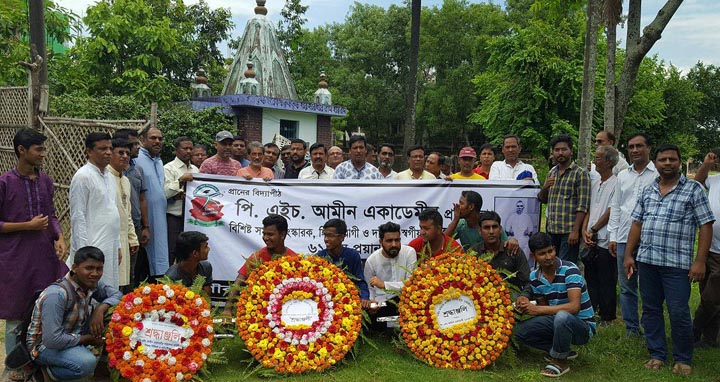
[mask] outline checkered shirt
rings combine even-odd
[[[557,234],[565,234],[570,233],[575,222],[577,212],[588,212],[590,202],[591,186],[588,173],[576,164],[572,163],[561,176],[556,166],[548,173],[548,177],[555,176],[555,182],[553,186],[549,188],[547,208],[548,214],[546,229],[548,233]]]

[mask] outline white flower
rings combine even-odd
[[[154,321],[158,321],[159,317],[159,315],[157,311],[153,311],[150,315],[150,320]]]
[[[177,361],[175,357],[170,357],[168,360],[168,364],[171,366],[174,366],[175,365]]]
[[[166,283],[165,285],[163,285],[162,289],[166,291],[171,289],[170,286],[169,287]]]
[[[142,314],[138,313],[135,313],[133,317],[135,321],[140,321],[142,318]]]
[[[199,298],[195,299],[195,303],[197,307],[202,306],[203,302],[203,299],[202,298]]]
[[[178,381],[182,381],[184,377],[183,373],[181,372],[177,372],[176,374],[176,378]]]
[[[207,359],[207,355],[205,353],[201,353],[201,357],[204,361],[205,360]]]
[[[166,297],[164,296],[159,296],[157,301],[159,305],[160,304],[165,304],[166,300]]]
[[[166,291],[166,295],[168,298],[172,298],[174,296],[175,292],[171,289],[170,289]]]
[[[156,355],[154,352],[150,352],[148,348],[148,350],[146,356],[151,359],[156,359],[157,356]]]
[[[187,340],[181,343],[182,348],[187,348],[189,346],[190,342],[191,341]]]
[[[134,297],[133,303],[134,305],[138,305],[142,304],[142,298],[138,297],[136,297],[135,299]]]
[[[296,339],[292,339],[291,344],[294,345],[298,345],[299,343],[300,342]]]
[[[204,347],[207,347],[211,345],[211,341],[207,338],[204,338],[201,342]]]
[[[125,351],[123,354],[123,358],[125,361],[129,361],[132,357],[132,353],[129,351]]]
[[[147,295],[151,293],[151,288],[149,286],[145,286],[142,291],[143,294]]]
[[[209,317],[210,315],[210,311],[208,310],[203,310],[201,314],[204,317]]]
[[[302,278],[302,281],[307,283],[308,282],[310,281],[310,278],[306,276]]]
[[[141,381],[144,382],[152,382],[152,380],[148,378],[145,378]]]
[[[208,333],[213,333],[214,329],[212,326],[208,325],[206,329]]]
[[[140,360],[137,360],[135,364],[136,366],[140,366],[140,367],[144,366],[144,361]]]
[[[196,319],[194,319],[190,321],[190,325],[194,327],[198,326],[199,325],[199,321]]]

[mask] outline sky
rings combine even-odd
[[[649,53],[651,55],[657,54],[661,59],[676,66],[686,72],[699,61],[709,64],[720,65],[720,28],[716,27],[720,16],[720,0],[685,0],[663,32],[663,36],[653,47]],[[303,0],[302,4],[309,7],[306,13],[307,22],[306,27],[311,28],[329,23],[342,22],[355,0]],[[254,14],[255,0],[205,0],[213,8],[221,7],[230,8],[235,26],[232,36],[241,35],[247,22]],[[641,19],[644,26],[650,23],[666,0],[644,0]],[[77,14],[83,16],[87,7],[97,0],[55,0],[59,5],[72,10]],[[284,0],[267,0],[268,15],[275,23],[281,18],[280,12],[285,2]],[[378,5],[386,7],[391,4],[402,4],[403,0],[362,0],[358,2]],[[441,6],[443,0],[423,0],[421,4],[425,7]],[[493,3],[504,5],[504,0],[469,0],[470,3]],[[624,40],[625,30],[618,30],[618,38]],[[185,0],[186,5],[195,3],[199,0]],[[233,52],[225,51],[226,56],[231,56]],[[620,46],[625,46],[622,40]]]

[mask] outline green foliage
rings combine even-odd
[[[301,0],[285,0],[285,4],[281,11],[282,19],[278,22],[277,31],[277,35],[288,63],[291,67],[294,62],[294,53],[303,33],[303,26],[308,20],[303,16],[309,7],[301,5]]]
[[[166,143],[163,147],[161,154],[162,159],[166,163],[170,161],[174,158],[174,148],[172,143],[175,138],[185,135],[191,138],[194,144],[202,144],[207,146],[209,150],[209,155],[212,155],[214,146],[214,137],[217,132],[224,130],[232,131],[233,127],[231,118],[221,112],[220,108],[211,108],[198,111],[194,111],[186,104],[174,104],[161,109],[159,113],[158,127],[163,131],[164,139]]]
[[[695,136],[698,141],[698,148],[701,156],[705,155],[712,148],[720,146],[720,67],[713,65],[706,65],[699,63],[693,67],[687,75],[687,79],[696,91],[701,94],[701,98],[696,115],[697,124],[694,130]]]
[[[149,114],[149,105],[143,103],[131,96],[107,96],[93,97],[77,93],[67,93],[53,97],[50,104],[51,108],[50,114],[54,116],[60,116],[87,119],[118,120],[121,119],[146,119]]]

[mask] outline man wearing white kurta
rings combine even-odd
[[[116,204],[116,185],[112,175],[106,168],[109,164],[112,153],[110,135],[105,133],[90,133],[86,138],[86,149],[88,157],[88,162],[76,172],[72,179],[70,187],[71,249],[67,264],[72,266],[76,250],[86,246],[93,246],[99,248],[105,256],[104,270],[101,281],[118,289],[119,283],[120,217]]]
[[[111,141],[113,149],[110,165],[106,168],[113,176],[111,177],[115,180],[116,190],[116,204],[120,217],[120,244],[121,260],[119,266],[118,278],[120,287],[127,287],[130,283],[130,265],[132,256],[136,256],[139,248],[139,243],[132,218],[130,197],[131,193],[131,186],[128,177],[123,174],[123,171],[128,168],[133,144],[129,141],[121,138],[116,138]]]
[[[489,176],[489,180],[524,180],[533,182],[539,184],[536,171],[532,165],[524,163],[518,158],[521,151],[521,147],[519,137],[512,135],[506,135],[503,141],[502,152],[504,156],[504,160],[494,162],[491,167]]]

